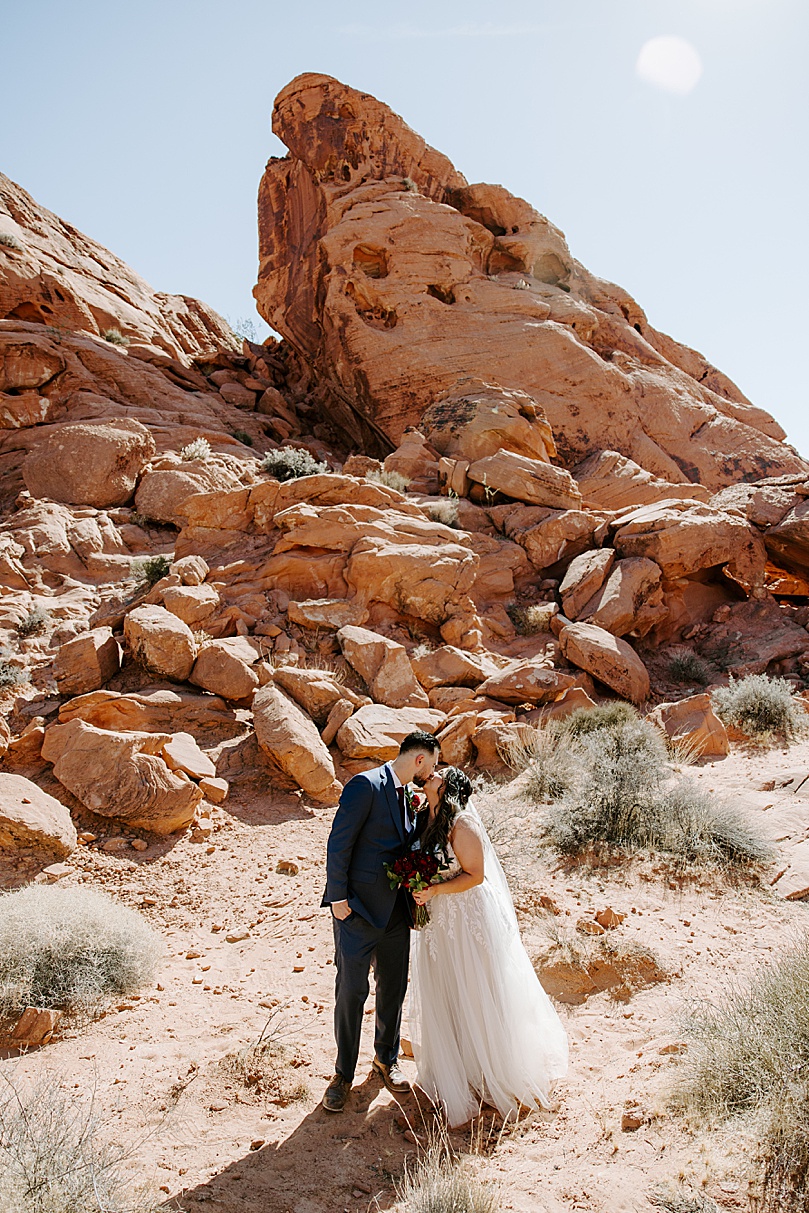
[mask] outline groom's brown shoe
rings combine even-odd
[[[393,1062],[390,1066],[384,1063],[376,1056],[373,1062],[373,1068],[380,1076],[386,1088],[394,1094],[402,1094],[410,1091],[411,1085],[399,1067],[398,1062]]]
[[[336,1113],[343,1112],[352,1084],[339,1073],[335,1073],[329,1084],[322,1100],[322,1105],[325,1110]]]

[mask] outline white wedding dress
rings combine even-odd
[[[476,829],[484,848],[484,883],[464,892],[436,896],[428,902],[432,921],[423,929],[412,932],[409,1022],[420,1087],[444,1108],[450,1126],[464,1124],[477,1113],[482,1101],[496,1107],[503,1117],[515,1115],[519,1105],[548,1107],[549,1085],[567,1072],[567,1038],[560,1020],[537,977],[521,941],[514,906],[503,870],[476,810],[469,804],[459,818]],[[452,865],[448,878],[461,870],[450,848]]]

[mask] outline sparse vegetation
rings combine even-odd
[[[509,616],[518,634],[528,636],[550,631],[550,622],[555,612],[554,604],[541,602],[525,606],[515,603],[509,604],[506,609]]]
[[[121,333],[119,329],[115,328],[110,328],[102,332],[103,339],[109,343],[121,347],[127,347],[130,343],[130,339]]]
[[[104,1120],[92,1093],[83,1099],[55,1074],[46,1074],[37,1083],[25,1086],[5,1077],[0,1092],[0,1213],[156,1213],[162,1202],[152,1197],[147,1187],[134,1184],[127,1164],[134,1147],[120,1144],[118,1123]]]
[[[209,441],[203,437],[199,437],[185,446],[180,451],[180,458],[184,461],[204,460],[210,457],[212,452]]]
[[[329,468],[326,463],[317,461],[307,450],[301,448],[287,447],[282,447],[268,453],[261,462],[262,469],[279,481],[286,481],[307,476],[328,473]]]
[[[805,1213],[809,1208],[809,936],[802,937],[767,967],[758,967],[749,983],[729,989],[716,1003],[695,1003],[684,1025],[691,1044],[674,1097],[675,1105],[697,1122],[726,1120],[738,1115],[755,1116],[760,1132],[760,1160],[763,1183],[763,1208],[774,1213]]]
[[[381,470],[372,470],[367,473],[367,479],[377,482],[401,494],[405,494],[409,485],[411,482],[409,478],[395,471],[387,471],[383,469]]]
[[[670,678],[677,683],[704,686],[711,681],[711,671],[708,662],[688,648],[679,647],[672,650],[668,663],[667,670]]]
[[[681,1185],[657,1185],[649,1195],[650,1204],[655,1208],[660,1209],[667,1213],[721,1213],[719,1206],[711,1198],[700,1192],[692,1189],[687,1190]]]
[[[572,776],[571,765],[570,744],[560,721],[550,721],[545,726],[531,730],[524,730],[515,736],[509,736],[502,747],[502,756],[507,765],[517,772],[527,771],[523,789],[524,797],[535,804],[547,803],[561,796],[569,784]]]
[[[792,685],[784,679],[759,674],[747,676],[737,681],[731,680],[729,687],[716,688],[712,696],[714,710],[725,724],[736,728],[751,739],[764,742],[775,737],[790,739],[802,730],[805,714],[796,702]]]
[[[246,1048],[225,1058],[225,1069],[254,1092],[281,1106],[308,1099],[311,1093],[308,1084],[296,1073],[302,1062],[300,1055],[285,1042],[282,1025],[277,1010],[268,1019],[258,1039]]]
[[[247,340],[254,344],[260,344],[260,337],[254,320],[248,317],[233,318],[225,317],[226,321],[234,335],[243,340]]]
[[[621,700],[614,700],[591,709],[583,708],[577,709],[568,716],[563,725],[564,732],[571,738],[578,738],[600,730],[619,732],[625,725],[639,722],[641,718],[637,710],[628,702]]]
[[[25,617],[17,626],[18,636],[23,637],[38,636],[43,634],[52,622],[50,614],[39,606],[30,609]]]
[[[31,885],[21,890],[0,895],[0,1014],[12,1015],[29,1005],[92,1012],[109,996],[133,992],[152,979],[162,947],[159,937],[139,914],[95,890]]]
[[[253,447],[253,439],[250,434],[243,430],[239,429],[231,432],[229,435],[239,442],[249,447]]]
[[[6,651],[0,650],[0,691],[16,686],[26,681],[26,676],[23,670],[21,669],[12,662],[9,655]]]
[[[140,585],[153,586],[170,572],[171,558],[165,555],[155,555],[148,557],[142,557],[133,561],[130,567],[132,576]]]
[[[606,847],[631,851],[650,850],[668,854],[683,862],[703,862],[743,864],[762,863],[772,854],[762,835],[730,806],[718,801],[685,778],[672,785],[671,761],[663,738],[651,724],[638,718],[612,728],[597,728],[572,740],[570,758],[571,775],[561,795],[550,807],[545,824],[549,840],[560,852],[573,855]]]
[[[425,511],[432,520],[454,528],[458,527],[459,504],[457,498],[447,497],[426,505]]]
[[[608,989],[617,1000],[627,1000],[632,993],[649,985],[667,979],[668,973],[659,959],[649,947],[616,931],[599,934],[586,934],[558,920],[551,914],[539,921],[547,942],[534,963],[544,984],[552,995],[562,1001],[576,1003],[593,993]],[[593,986],[588,990],[588,977]]]
[[[459,1158],[453,1151],[446,1132],[434,1131],[414,1165],[406,1163],[403,1179],[396,1187],[396,1195],[402,1209],[408,1213],[497,1213],[500,1206],[498,1188],[474,1175],[466,1161]]]
[[[0,233],[0,246],[18,250],[22,249],[22,245],[18,239],[11,233]]]
[[[403,186],[406,191],[415,193],[419,192],[417,184],[409,177],[403,177],[402,182]]]

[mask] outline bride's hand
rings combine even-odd
[[[412,895],[414,900],[417,905],[422,906],[426,905],[429,900],[435,895],[436,890],[436,886],[428,886],[423,889],[418,891],[413,891]]]

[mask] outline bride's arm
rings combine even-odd
[[[425,905],[433,896],[464,892],[481,884],[484,879],[484,854],[482,842],[474,828],[460,820],[455,826],[451,836],[451,844],[462,871],[450,880],[431,885],[419,892],[413,892],[413,898],[418,905]]]

